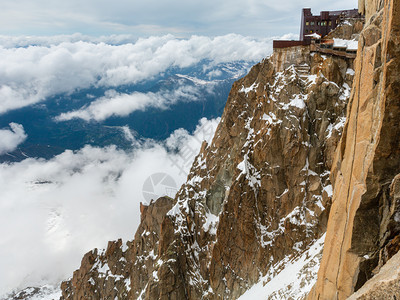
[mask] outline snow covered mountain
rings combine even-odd
[[[202,61],[195,65],[184,69],[176,68],[170,69],[150,80],[145,80],[137,84],[127,84],[109,89],[101,87],[92,87],[55,95],[47,98],[39,103],[3,113],[0,122],[0,128],[6,128],[12,123],[19,124],[25,130],[26,138],[13,150],[0,152],[0,161],[19,161],[29,157],[37,157],[50,158],[61,153],[67,149],[76,150],[80,149],[86,145],[105,147],[111,145],[116,145],[121,149],[128,149],[132,148],[132,142],[125,134],[127,129],[137,139],[152,139],[163,142],[171,133],[180,128],[193,132],[199,120],[204,117],[210,119],[219,117],[222,113],[232,83],[238,78],[246,73],[253,62],[240,61],[218,64],[210,67],[211,61]]]
[[[234,83],[224,111],[212,141],[204,142],[192,166],[186,182],[179,190],[175,198],[163,197],[141,207],[141,222],[133,240],[125,244],[121,240],[110,242],[106,250],[92,250],[84,256],[81,266],[71,279],[62,283],[62,299],[74,299],[80,297],[134,299],[234,299],[267,293],[271,299],[306,296],[316,280],[332,194],[332,185],[329,177],[335,150],[341,136],[354,73],[352,60],[311,53],[308,46],[275,51],[271,57],[254,66],[248,74]]]

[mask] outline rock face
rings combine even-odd
[[[332,31],[325,37],[328,39],[338,38],[341,39],[350,40],[354,39],[358,40],[359,35],[362,30],[364,26],[364,19],[359,18],[361,19],[349,19],[344,22],[339,24],[334,31]]]
[[[310,46],[299,46],[297,47],[291,47],[289,52],[287,48],[279,48],[275,49],[272,58],[271,56],[272,63],[274,67],[275,72],[283,72],[284,70],[292,65],[305,65],[303,64],[309,65],[310,59]]]
[[[358,8],[359,6],[359,12],[365,15],[365,16],[367,20],[378,11],[383,8],[383,6],[384,0],[359,0],[358,3],[359,3]]]
[[[360,36],[359,48],[355,66],[356,74],[347,113],[348,117],[332,168],[332,179],[334,183],[334,195],[328,225],[323,256],[316,286],[310,295],[309,299],[345,299],[362,286],[399,249],[400,213],[398,188],[400,168],[400,103],[399,99],[400,87],[400,0],[386,0],[384,1],[366,1],[366,9],[371,16]],[[371,6],[377,8],[372,16]]]
[[[400,253],[397,254],[391,258],[373,278],[366,282],[364,286],[358,291],[350,296],[348,300],[392,299],[400,299]]]
[[[353,79],[353,62],[339,57],[325,57],[304,48],[293,47],[277,53],[254,66],[247,76],[234,83],[223,115],[212,142],[203,145],[193,164],[186,183],[181,187],[174,200],[162,197],[147,207],[141,206],[142,220],[133,242],[129,242],[126,250],[120,241],[110,243],[106,252],[90,251],[84,258],[80,269],[75,272],[71,280],[62,283],[63,299],[222,299],[236,299],[261,279],[269,281],[283,269],[286,262],[300,256],[324,234],[331,202],[332,188],[329,176],[337,146],[345,120],[345,110]],[[297,293],[304,296],[309,289],[301,289]],[[312,282],[315,273],[307,275]]]
[[[325,209],[330,201],[329,171],[333,149],[339,137],[341,124],[349,88],[344,82],[333,83],[326,78],[334,77],[343,79],[340,73],[340,63],[345,74],[348,67],[345,62],[337,62],[332,59],[324,59],[317,55],[309,57],[308,66],[291,66],[284,71],[276,73],[270,61],[266,60],[253,68],[245,78],[235,83],[231,92],[226,109],[211,145],[205,145],[194,163],[187,182],[177,195],[177,202],[169,215],[174,224],[175,239],[184,247],[181,255],[186,257],[187,267],[188,297],[195,299],[205,295],[211,298],[237,298],[273,266],[288,256],[297,255],[324,232],[326,219]],[[303,69],[307,67],[320,74],[313,76]],[[322,77],[322,69],[326,75]]]

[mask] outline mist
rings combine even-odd
[[[202,141],[211,139],[219,120],[201,119],[194,133],[190,134],[184,129],[177,130],[164,142],[156,142],[151,140],[137,141],[130,133],[129,128],[124,128],[126,136],[132,143],[132,151],[120,151],[114,146],[99,148],[86,146],[78,151],[66,151],[50,160],[29,158],[17,163],[4,163],[0,165],[0,233],[2,237],[0,241],[0,295],[12,290],[49,283],[56,284],[71,275],[74,270],[79,267],[83,254],[95,247],[105,248],[109,240],[121,238],[125,241],[132,240],[140,219],[139,206],[140,202],[147,203],[158,196],[166,195],[173,196],[186,178],[194,157],[198,154]],[[154,174],[160,174],[173,180],[164,186],[152,181],[154,198],[149,193],[149,179],[155,179]]]

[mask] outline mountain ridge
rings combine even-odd
[[[165,197],[141,208],[142,220],[134,239],[124,251],[121,241],[111,242],[105,252],[92,251],[85,255],[80,269],[75,272],[72,279],[62,284],[63,299],[93,298],[150,299],[236,299],[260,280],[269,281],[283,269],[274,267],[299,257],[324,235],[331,203],[332,187],[329,176],[336,146],[339,142],[345,117],[345,109],[353,80],[353,62],[339,57],[330,57],[310,52],[309,47],[294,47],[264,60],[253,67],[247,75],[233,84],[222,118],[211,143],[204,143],[193,164],[186,183],[182,186],[174,200]],[[316,276],[314,271],[304,283],[311,288]],[[290,293],[290,291],[278,291],[274,297],[284,297]],[[309,290],[300,290],[301,295],[305,296]],[[265,278],[270,269],[271,277]],[[354,26],[348,25],[352,31]]]

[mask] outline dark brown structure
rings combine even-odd
[[[275,49],[280,48],[284,48],[298,46],[307,46],[311,44],[311,39],[307,39],[306,37],[306,39],[302,41],[288,40],[274,40],[273,43],[273,48]]]
[[[335,29],[342,20],[346,18],[358,18],[361,16],[357,9],[348,10],[332,11],[324,11],[320,12],[320,15],[313,15],[310,8],[303,8],[302,13],[301,21],[300,40],[304,40],[306,35],[316,33],[322,37],[328,34],[331,30]]]

